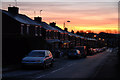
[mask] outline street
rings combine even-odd
[[[34,69],[33,68],[31,69],[24,69],[20,68],[20,69],[8,72],[3,72],[2,77],[3,75],[3,79],[6,78],[6,79],[10,78],[8,79],[22,80],[26,79],[37,80],[45,78],[49,79],[47,78],[92,78],[96,77],[97,73],[100,71],[100,67],[104,65],[105,61],[107,60],[107,56],[108,56],[113,52],[113,48],[110,48],[105,51],[97,54],[96,54],[92,56],[87,56],[87,58],[75,59],[69,59],[66,57],[60,59],[56,59],[56,60],[53,67],[48,67],[47,69],[43,70],[38,68]]]

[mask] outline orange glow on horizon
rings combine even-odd
[[[65,27],[68,28],[68,31],[74,30],[74,32],[80,31],[83,30],[84,32],[88,32],[86,31],[90,30],[95,33],[105,32],[110,33],[118,33],[118,8],[117,3],[41,3],[24,3],[20,2],[22,3],[18,3],[18,5],[20,9],[19,13],[22,14],[24,14],[33,19],[34,19],[35,16],[40,16],[40,10],[42,10],[41,15],[43,19],[43,21],[47,22],[49,24],[50,22],[54,22],[58,23],[56,25],[61,28],[63,29],[63,24],[65,21]],[[8,5],[11,4],[15,4],[13,3],[3,3],[2,8],[2,9],[7,10]],[[68,20],[70,21],[69,23],[67,22]],[[34,11],[36,12],[34,15]]]

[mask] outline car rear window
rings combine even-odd
[[[45,56],[45,52],[43,51],[39,52],[33,52],[29,53],[28,57],[29,56],[34,57],[44,57]]]

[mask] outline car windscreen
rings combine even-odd
[[[45,56],[45,52],[43,51],[39,52],[32,52],[28,54],[28,56],[33,57],[44,57]]]

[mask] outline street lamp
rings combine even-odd
[[[66,28],[65,23],[65,22],[63,23],[64,27],[63,25],[64,29]],[[67,22],[71,22],[69,20]]]
[[[41,11],[43,10],[40,10],[40,18],[41,16]]]

